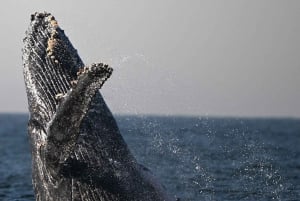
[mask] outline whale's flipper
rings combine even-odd
[[[78,138],[81,123],[87,112],[90,107],[91,101],[97,91],[111,75],[112,69],[107,64],[99,63],[86,67],[84,67],[83,70],[78,72],[78,79],[72,81],[72,90],[57,98],[61,100],[57,107],[56,115],[54,115],[49,124],[47,132],[48,134],[48,138],[46,146],[46,154],[45,159],[48,167],[55,169],[55,172],[59,172],[61,168],[60,166],[70,157],[70,153],[74,150],[76,142]]]
[[[155,182],[149,171],[140,167],[129,150],[119,131],[118,125],[98,90],[110,76],[113,68],[101,63],[85,66],[69,40],[52,15],[48,13],[36,13],[31,16],[31,22],[24,41],[23,56],[24,76],[26,87],[30,116],[28,131],[32,149],[32,173],[36,199],[41,201],[74,200],[131,201],[159,201],[174,200],[165,194],[163,188]]]

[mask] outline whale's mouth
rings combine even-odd
[[[78,55],[76,50],[64,33],[53,16],[48,13],[36,13],[31,16],[31,22],[24,39],[23,57],[24,73],[25,80],[28,96],[29,109],[32,114],[34,110],[39,110],[40,113],[44,113],[49,119],[55,113],[60,97],[68,92],[72,87],[73,82],[76,82],[77,78],[77,73],[85,66]]]

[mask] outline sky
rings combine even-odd
[[[0,112],[28,112],[27,101],[22,71],[21,51],[26,30],[30,21],[30,14],[36,11],[46,11],[52,13],[75,47],[86,64],[102,61],[110,64],[114,69],[113,75],[100,90],[113,114],[141,114],[218,116],[265,117],[300,117],[300,1],[256,0],[191,0],[187,1],[167,0],[103,0],[80,1],[68,0],[61,1],[57,0],[7,0],[0,6],[0,36],[1,40],[0,51],[0,58],[2,65],[0,69]]]

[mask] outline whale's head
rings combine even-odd
[[[39,158],[37,163],[45,165],[50,175],[55,176],[60,175],[63,164],[65,165],[71,154],[74,150],[81,131],[81,127],[83,119],[96,120],[98,112],[111,122],[112,116],[106,106],[99,92],[98,91],[110,76],[113,69],[106,64],[100,63],[94,63],[88,66],[84,66],[76,51],[52,15],[48,13],[36,13],[31,16],[31,22],[24,41],[23,56],[24,75],[27,93],[30,116],[28,127],[30,138],[33,145],[33,153]],[[43,175],[45,171],[41,169],[37,170]],[[107,130],[104,126],[99,131]]]
[[[24,75],[28,99],[29,110],[32,117],[44,124],[50,121],[56,110],[62,96],[68,92],[72,87],[73,82],[77,81],[77,75],[83,67],[84,65],[77,53],[76,49],[72,45],[52,15],[48,13],[36,13],[31,16],[31,21],[24,40],[23,57]]]

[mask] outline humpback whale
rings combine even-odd
[[[94,63],[90,65],[84,65],[77,52],[53,16],[49,13],[44,12],[31,15],[31,22],[24,39],[23,56],[23,70],[30,114],[28,126],[28,133],[31,145],[32,159],[32,179],[36,200],[43,201],[75,201],[79,200],[90,201],[166,201],[175,199],[166,193],[164,187],[159,183],[148,169],[138,163],[131,153],[121,135],[115,119],[106,104],[99,90],[112,73],[112,69],[109,65],[102,63]]]

